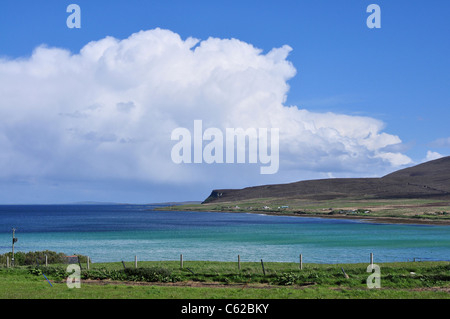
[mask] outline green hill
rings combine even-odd
[[[240,189],[217,189],[212,191],[210,195],[203,203],[235,202],[239,201],[266,198],[295,199],[323,200],[340,199],[413,199],[435,199],[450,200],[450,156],[448,156],[394,172],[383,177],[377,178],[339,178],[301,181],[292,183],[257,186]]]

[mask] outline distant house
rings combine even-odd
[[[270,209],[270,207],[266,206],[264,206],[263,209]]]

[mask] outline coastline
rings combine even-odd
[[[423,219],[413,218],[393,217],[361,216],[339,215],[312,214],[306,214],[290,213],[282,214],[275,212],[266,212],[268,213],[260,212],[256,212],[260,214],[279,216],[289,216],[302,217],[317,218],[340,219],[346,219],[366,221],[372,223],[394,224],[423,225],[429,225],[450,226],[450,220],[437,220]],[[247,212],[250,213],[257,213],[255,212]]]
[[[173,210],[182,211],[198,211],[220,213],[222,212],[227,213],[246,213],[266,215],[277,216],[285,216],[300,217],[317,218],[342,219],[359,220],[363,222],[373,223],[394,224],[421,225],[450,226],[450,220],[438,219],[411,218],[403,217],[375,216],[347,215],[339,215],[335,214],[331,215],[326,214],[322,214],[287,212],[264,211],[240,210],[239,211],[233,210],[220,210],[220,211],[212,209],[198,209],[191,207],[187,208],[176,206],[172,206],[170,207],[161,207],[155,210],[167,209],[173,211]]]

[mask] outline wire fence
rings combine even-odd
[[[301,270],[303,264],[343,264],[374,263],[374,253],[356,258],[352,258],[351,262],[343,258],[334,257],[325,262],[323,258],[319,259],[315,256],[313,257],[302,254],[300,254],[287,261],[272,260],[268,258],[260,257],[256,258],[253,256],[248,258],[237,253],[233,259],[225,258],[219,260],[213,259],[209,260],[190,258],[186,259],[186,255],[180,254],[175,257],[165,257],[154,259],[145,256],[141,257],[136,254],[131,260],[129,256],[125,258],[120,258],[114,262],[122,262],[123,266],[124,264],[134,263],[136,268],[139,262],[179,262],[182,269],[185,261],[223,262],[234,262],[240,267],[241,263],[258,263],[264,260],[267,263],[290,263],[298,264]],[[23,265],[35,265],[39,266],[53,264],[78,264],[82,268],[89,268],[94,262],[103,264],[113,262],[111,261],[93,260],[90,256],[80,255],[65,255],[60,253],[55,256],[55,253],[51,252],[48,254],[36,252],[32,252],[26,253],[18,252],[14,261],[10,253],[0,255],[0,265],[4,267],[9,267]],[[435,259],[427,257],[414,257],[406,258],[391,256],[388,258],[385,257],[375,260],[379,263],[412,262],[439,261],[450,261],[449,259],[444,260],[440,259]]]
[[[179,258],[162,258],[157,260],[141,259],[136,255],[133,261],[127,258],[115,261],[115,263],[122,263],[122,265],[133,263],[137,269],[139,262],[179,262],[182,269],[185,262],[235,262],[240,270],[242,263],[259,263],[263,261],[267,263],[296,264],[301,269],[304,264],[327,264],[331,265],[348,264],[372,264],[376,262],[373,258],[373,255],[355,262],[345,262],[335,260],[331,262],[318,262],[310,261],[302,255],[299,256],[296,261],[273,261],[262,258],[258,260],[247,260],[238,255],[235,260],[206,260],[186,259],[182,253]],[[94,263],[92,259],[88,256],[84,256],[83,260],[77,256],[65,256],[63,260],[59,262],[50,262],[46,255],[42,258],[36,258],[35,262],[26,264],[26,265],[47,266],[51,264],[76,264],[80,265],[80,268],[85,268],[89,269]],[[430,258],[414,257],[408,259],[397,258],[394,260],[378,261],[378,263],[412,262],[424,262],[431,261],[440,262],[438,261],[450,262],[450,260],[438,260]],[[0,264],[1,265],[8,268],[14,266],[12,259],[7,256]],[[114,263],[100,261],[95,263],[97,264]],[[25,265],[16,262],[15,266]]]

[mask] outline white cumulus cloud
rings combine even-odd
[[[424,160],[424,162],[433,160],[438,159],[443,157],[445,156],[437,152],[431,151],[429,150],[428,152],[427,150],[427,154]]]
[[[178,165],[173,163],[170,156],[174,142],[170,139],[172,130],[178,127],[192,128],[194,120],[201,119],[205,127],[276,128],[280,128],[280,159],[279,182],[288,177],[289,181],[304,179],[300,172],[311,171],[327,174],[334,172],[358,173],[372,171],[375,166],[381,170],[411,163],[410,159],[402,153],[385,151],[386,147],[401,144],[400,138],[385,131],[384,123],[374,118],[331,113],[318,113],[285,104],[289,88],[288,81],[296,75],[296,69],[287,58],[292,48],[286,45],[266,53],[250,44],[236,39],[183,39],[171,30],[156,29],[132,34],[129,38],[121,40],[110,37],[88,43],[77,54],[61,48],[37,47],[30,57],[0,60],[0,178],[4,179],[99,180],[109,181],[122,179],[166,183],[190,183],[218,179],[231,181],[246,178],[258,180],[259,168],[254,168],[255,175],[244,173],[241,166]]]

